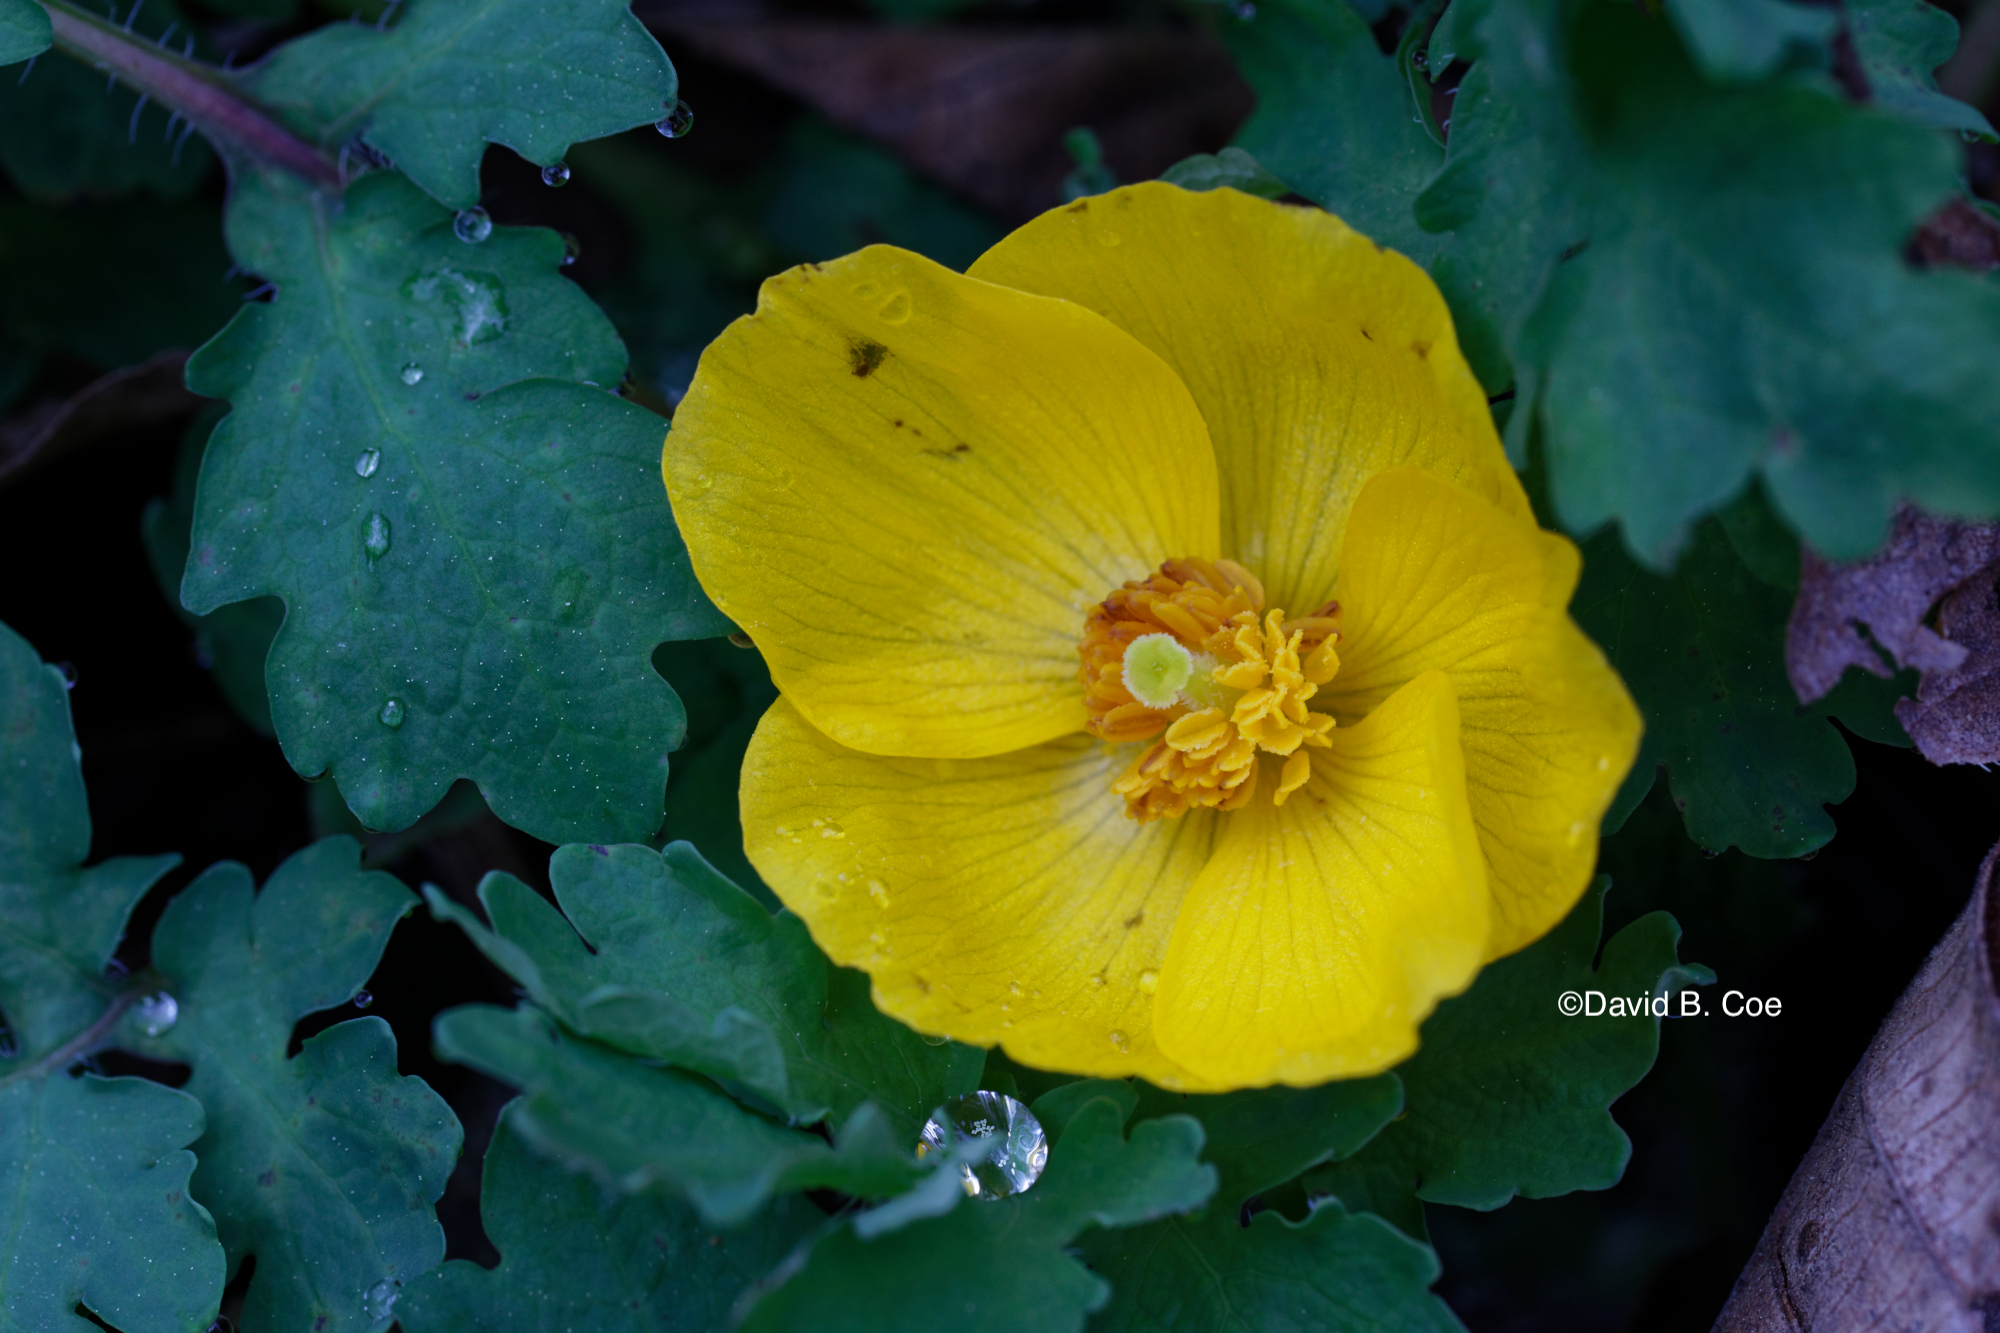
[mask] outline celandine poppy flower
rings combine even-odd
[[[1490,960],[1529,944],[1566,915],[1593,871],[1598,821],[1635,755],[1640,721],[1620,681],[1565,613],[1579,563],[1572,543],[1537,528],[1428,276],[1323,212],[1151,183],[1087,199],[1037,218],[960,274],[885,246],[781,274],[703,356],[664,453],[665,480],[698,577],[763,652],[782,696],[761,722],[742,770],[742,817],[750,860],[834,961],[869,971],[878,1005],[919,1030],[1004,1049],[1033,1066],[1203,1090],[1370,1074],[1409,1055],[1421,1020]]]

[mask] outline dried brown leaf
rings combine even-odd
[[[1995,990],[1996,959],[2000,959],[2000,906],[1991,894],[1998,847],[1983,865],[1969,905],[1895,1007],[1838,1097],[1832,1112],[1794,1176],[1715,1326],[1717,1333],[1772,1333],[1795,1330],[1831,1333],[1922,1329],[1929,1333],[1982,1333],[2000,1322],[2000,999]]]
[[[1965,662],[1968,648],[1943,638],[1923,623],[1941,597],[2000,558],[2000,525],[1965,525],[1934,518],[1906,505],[1899,509],[1889,541],[1872,559],[1847,565],[1831,565],[1809,549],[1802,549],[1800,588],[1787,629],[1786,659],[1789,678],[1801,702],[1811,704],[1831,691],[1846,668],[1854,665],[1885,679],[1893,673],[1873,644],[1891,655],[1897,666],[1928,672],[1955,670]]]

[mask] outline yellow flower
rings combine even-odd
[[[1573,544],[1536,527],[1436,290],[1419,268],[1316,211],[1152,183],[1077,202],[1024,225],[962,275],[886,246],[781,274],[703,356],[662,460],[671,499],[701,583],[761,649],[783,695],[761,722],[742,770],[743,825],[750,860],[833,960],[870,972],[878,1006],[921,1031],[1003,1048],[1024,1064],[1200,1091],[1366,1075],[1407,1057],[1431,1008],[1563,918],[1593,871],[1598,821],[1634,757],[1640,723],[1622,684],[1565,613],[1579,568]]]

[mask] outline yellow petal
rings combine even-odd
[[[1004,752],[1079,730],[1086,720],[1076,650],[1088,607],[1171,556],[1218,554],[1215,468],[1204,425],[1185,389],[1162,361],[1102,318],[1076,305],[977,282],[908,252],[877,246],[823,265],[799,267],[765,282],[756,314],[738,320],[705,352],[662,455],[667,487],[697,575],[717,604],[758,642],[778,686],[815,725],[848,746],[876,753],[971,756]]]
[[[1314,700],[1345,722],[1362,715],[1419,673],[1440,670],[1451,677],[1458,697],[1472,810],[1486,856],[1496,913],[1489,956],[1503,956],[1538,938],[1564,917],[1585,889],[1595,864],[1598,824],[1635,757],[1642,722],[1621,680],[1565,612],[1580,566],[1574,545],[1429,474],[1411,470],[1381,474],[1367,485],[1353,511],[1337,590],[1343,609],[1340,671]]]
[[[1357,725],[1333,730],[1328,748],[1311,751],[1312,776],[1281,808],[1259,798],[1223,820],[1215,855],[1182,905],[1160,981],[1155,1023],[1162,1050],[1197,1074],[1230,1086],[1313,1083],[1388,1069],[1416,1048],[1418,1026],[1439,1001],[1469,985],[1484,958],[1489,910],[1483,862],[1468,806],[1452,688],[1444,675],[1432,672],[1410,683]]]
[[[1426,273],[1320,210],[1279,205],[1229,190],[1194,193],[1156,182],[1127,187],[1046,213],[1005,238],[968,270],[975,277],[1077,302],[1107,317],[1165,359],[1187,384],[1207,421],[1221,472],[1223,553],[1247,565],[1266,584],[1267,604],[1304,615],[1330,596],[1349,510],[1366,478],[1386,468],[1409,464],[1437,471],[1525,518],[1530,510],[1495,433],[1484,393],[1462,359],[1446,306]]]
[[[1210,1088],[1160,1053],[1151,1035],[1153,995],[1181,899],[1208,858],[1217,816],[1210,811],[1142,825],[1124,816],[1124,801],[1109,789],[1133,750],[1077,736],[998,757],[964,760],[888,758],[847,750],[814,729],[782,698],[761,721],[744,762],[741,792],[746,849],[757,870],[835,962],[870,972],[878,1008],[919,1030],[1005,1050],[1026,1065],[1108,1077],[1139,1075],[1163,1087]]]

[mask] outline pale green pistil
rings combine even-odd
[[[1122,682],[1134,699],[1151,709],[1166,709],[1175,705],[1194,673],[1195,665],[1193,656],[1171,633],[1153,633],[1136,638],[1126,649],[1123,659]]]

